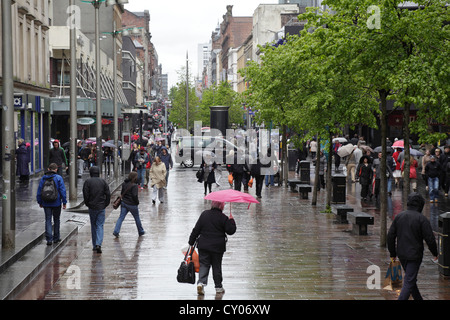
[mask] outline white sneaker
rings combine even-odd
[[[223,287],[219,288],[215,288],[216,290],[217,295],[218,294],[222,294],[226,292],[225,291]]]
[[[205,293],[204,288],[204,284],[200,283],[198,283],[197,286],[197,291],[198,295],[204,295]]]

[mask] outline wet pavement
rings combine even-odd
[[[139,237],[132,215],[128,215],[122,226],[120,237],[116,239],[112,234],[119,212],[108,207],[106,213],[105,232],[101,255],[92,251],[90,228],[87,214],[63,212],[63,221],[78,219],[80,227],[77,234],[68,240],[66,245],[45,268],[16,299],[21,300],[95,300],[102,299],[139,300],[143,299],[164,300],[222,299],[227,300],[395,300],[399,292],[368,288],[367,281],[372,274],[367,272],[369,266],[379,266],[381,284],[389,262],[388,248],[380,247],[380,224],[379,211],[374,201],[362,202],[359,196],[360,184],[347,183],[347,205],[374,216],[375,224],[368,229],[368,235],[362,236],[351,233],[352,224],[337,224],[334,214],[325,213],[325,190],[320,190],[317,207],[311,205],[311,193],[307,201],[286,187],[263,187],[261,203],[252,205],[233,203],[231,209],[237,225],[237,232],[228,238],[227,249],[223,261],[223,271],[225,294],[216,296],[211,273],[205,296],[197,296],[196,286],[178,283],[176,279],[177,270],[183,258],[181,248],[186,246],[191,231],[202,211],[209,208],[210,202],[203,199],[203,185],[195,181],[196,168],[188,169],[175,165],[170,174],[168,187],[165,191],[165,203],[151,204],[151,190],[139,190],[140,215],[146,235]],[[445,300],[450,298],[450,280],[439,274],[438,266],[431,261],[431,255],[426,248],[424,259],[418,277],[418,286],[425,300]],[[450,200],[441,196],[438,204],[426,203],[424,213],[431,221],[437,231],[438,216],[450,208]],[[389,202],[389,217],[403,210],[401,190],[394,190]],[[221,187],[214,186],[212,190],[227,189],[229,185],[224,174]],[[26,225],[29,218],[18,215],[18,225]],[[231,205],[227,202],[224,212],[229,214]],[[419,184],[419,191],[425,195],[424,187]],[[254,186],[248,193],[255,195]],[[388,217],[388,227],[392,221]],[[296,175],[290,171],[291,178]]]

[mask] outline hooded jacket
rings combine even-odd
[[[66,195],[66,190],[63,178],[59,175],[52,171],[47,171],[41,179],[38,188],[36,198],[38,203],[44,207],[58,207],[62,204],[67,204]],[[42,190],[44,184],[47,179],[54,179],[56,186],[58,190],[58,197],[56,201],[52,202],[47,202],[43,201],[41,196]]]
[[[429,220],[421,213],[425,202],[423,197],[417,193],[411,193],[408,198],[407,206],[407,210],[400,213],[396,216],[389,230],[387,237],[387,243],[389,252],[391,257],[399,256],[399,259],[408,260],[422,260],[423,256],[424,246],[424,240],[433,256],[438,256],[437,245]]]
[[[109,186],[104,179],[100,178],[100,174],[99,167],[95,166],[89,168],[90,178],[86,180],[83,186],[83,195],[85,204],[89,209],[96,210],[103,210],[109,205],[111,197]]]

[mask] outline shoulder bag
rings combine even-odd
[[[195,277],[196,279],[195,271],[195,267],[194,263],[191,258],[195,250],[196,244],[197,246],[197,241],[196,241],[193,246],[192,246],[188,249],[186,253],[183,261],[182,261],[177,273],[177,281],[181,283],[186,283],[195,284]]]
[[[134,185],[132,182],[131,185],[119,196],[114,200],[113,205],[113,209],[117,209],[121,204],[122,199],[123,195],[127,193]]]

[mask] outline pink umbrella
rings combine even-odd
[[[252,203],[259,203],[259,201],[249,194],[241,192],[236,190],[230,189],[225,189],[227,190],[222,190],[214,192],[211,193],[204,197],[204,199],[208,200],[224,202],[232,202],[249,203],[249,207],[251,202]]]
[[[404,140],[398,140],[394,142],[392,146],[392,148],[404,148]]]

